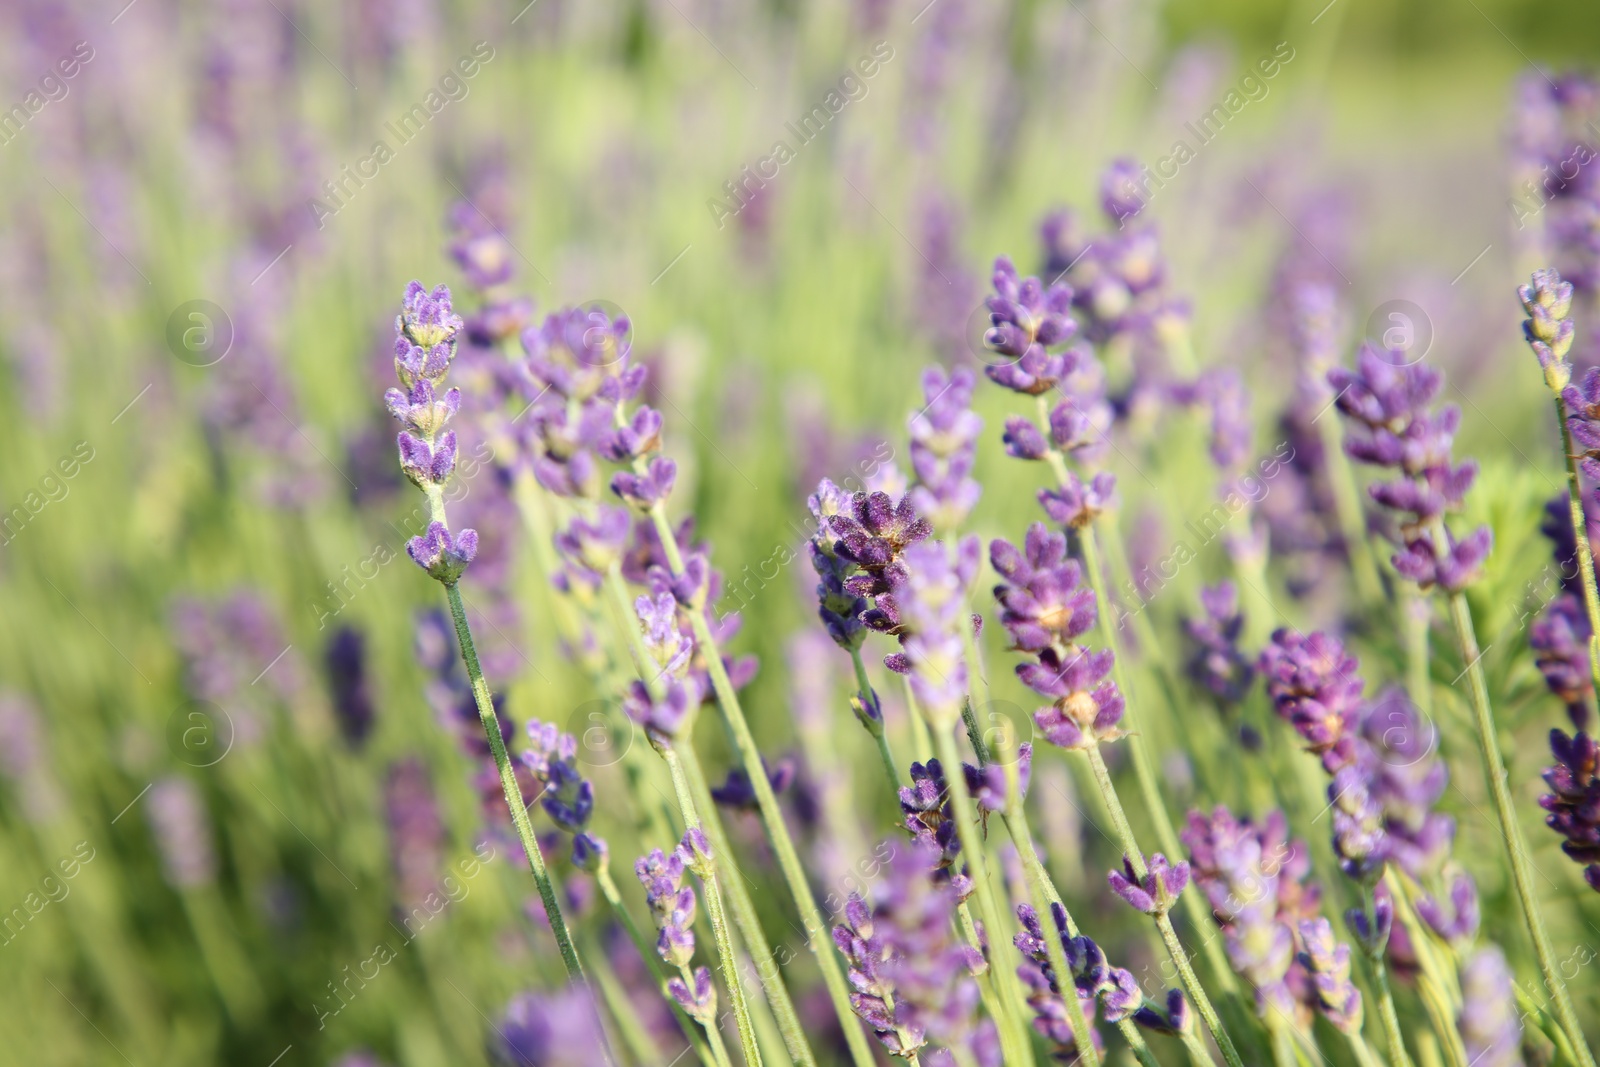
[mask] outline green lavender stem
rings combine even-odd
[[[728,989],[746,1063],[750,1067],[758,1067],[762,1061],[732,942],[716,869],[715,851],[712,859],[696,861],[701,873],[707,910],[725,982]],[[693,792],[676,751],[671,744],[660,744],[659,749],[668,765],[684,821],[689,829],[703,829]],[[692,719],[685,719],[686,736]]]
[[[1595,1067],[1595,1061],[1586,1043],[1566,987],[1558,971],[1533,884],[1531,867],[1507,781],[1507,773],[1502,757],[1471,613],[1464,592],[1450,595],[1449,604],[1462,656],[1466,662],[1481,757],[1511,865],[1515,889],[1534,944],[1540,969],[1560,1023],[1582,1067]],[[1441,530],[1435,542],[1442,546],[1444,541]],[[1579,539],[1581,557],[1586,534]]]
[[[1334,500],[1336,517],[1355,579],[1357,595],[1364,604],[1374,605],[1384,601],[1384,590],[1366,527],[1366,522],[1354,474],[1344,450],[1342,427],[1336,417],[1323,421],[1319,415],[1318,420],[1325,470]],[[1323,415],[1330,414],[1325,408]]]
[[[481,669],[458,585],[452,582],[444,583],[455,629],[476,705],[502,785],[504,794],[518,838],[526,854],[531,871],[569,978],[576,982],[584,982],[583,971],[543,857],[521,797],[521,791],[504,744],[488,686]]]
[[[1378,995],[1378,1008],[1386,1039],[1390,1061],[1397,1067],[1412,1067],[1400,1028],[1387,973],[1383,946],[1376,946],[1367,953]],[[1364,902],[1370,921],[1375,925],[1376,906],[1374,888],[1367,888]]]
[[[1589,649],[1589,660],[1596,693],[1600,695],[1600,655],[1595,654],[1600,645],[1600,592],[1597,588],[1594,564],[1583,505],[1581,485],[1565,401],[1558,392],[1554,399],[1568,476],[1568,491],[1570,518],[1573,528],[1584,600],[1591,630]]]
[[[1382,1062],[1358,1030],[1347,1033],[1347,1039],[1359,1067],[1383,1067]]]
[[[761,761],[760,755],[737,695],[726,672],[719,647],[709,628],[703,608],[692,608],[688,611],[696,641],[705,661],[720,708],[733,738],[743,767],[751,783],[766,832],[807,931],[808,944],[818,964],[856,1067],[871,1067],[873,1054],[850,1004],[848,987],[822,916],[809,887],[803,867]],[[684,564],[674,532],[659,502],[650,512],[673,576],[682,576]]]
[[[1222,1025],[1210,1000],[1193,969],[1167,912],[1163,910],[1156,914],[1157,926],[1186,990],[1230,1067],[1243,1067],[1242,1060]],[[1092,745],[1085,750],[1095,778],[1136,877],[1143,880],[1148,870],[1143,854],[1136,841],[1098,745]]]
[[[898,765],[893,755],[887,732],[887,724],[880,720],[875,727],[867,726],[868,732],[873,734],[880,758],[887,772],[887,779],[894,790],[898,791],[899,779]],[[861,700],[865,704],[869,699],[872,691],[859,647],[852,647],[850,651]]]
[[[595,985],[599,990],[624,1045],[635,1061],[641,1064],[654,1064],[661,1060],[661,1052],[641,1020],[627,993],[604,954],[597,954],[590,962]]]
[[[1441,948],[1448,950],[1415,913],[1416,886],[1404,873],[1391,866],[1386,873],[1396,910],[1396,919],[1411,932],[1420,968],[1417,989],[1434,1031],[1447,1056],[1452,1067],[1470,1067],[1455,1021],[1460,998],[1453,967],[1448,967],[1440,957]]]

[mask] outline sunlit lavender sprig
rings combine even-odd
[[[924,405],[908,422],[911,464],[916,480],[910,492],[910,505],[938,531],[958,530],[981,496],[981,485],[971,476],[983,420],[970,409],[975,378],[968,368],[960,367],[948,372],[933,366],[922,373]]]
[[[656,950],[663,961],[680,973],[678,977],[670,980],[665,991],[693,1018],[705,1027],[709,1038],[716,1029],[716,992],[709,967],[690,968],[695,952],[694,922],[697,909],[697,898],[693,887],[685,881],[698,843],[710,850],[701,833],[699,842],[693,844],[688,835],[670,855],[657,848],[636,862],[635,871],[646,892],[646,901],[659,934]]]
[[[1458,1025],[1469,1062],[1480,1067],[1521,1067],[1521,1023],[1514,996],[1513,977],[1501,951],[1490,945],[1478,951],[1463,966],[1461,977],[1462,997]]]
[[[1213,698],[1224,712],[1233,710],[1244,700],[1255,678],[1255,665],[1241,647],[1244,619],[1239,607],[1237,587],[1231,580],[1225,580],[1215,585],[1202,588],[1199,599],[1204,615],[1184,620],[1185,630],[1191,642],[1191,651],[1185,666],[1189,677]]]
[[[405,427],[398,437],[401,469],[426,495],[431,516],[426,534],[412,539],[406,548],[417,565],[444,587],[472,695],[510,814],[570,979],[582,982],[583,972],[527,812],[524,791],[507,751],[497,710],[483,676],[458,582],[477,550],[477,535],[470,529],[453,535],[447,523],[444,487],[455,467],[456,441],[447,424],[460,405],[460,392],[453,388],[439,394],[455,355],[463,320],[453,312],[449,290],[441,285],[430,293],[414,280],[407,288],[400,315],[396,319],[395,370],[404,389],[390,389],[384,396],[390,411]]]

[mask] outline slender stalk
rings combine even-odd
[[[1384,590],[1369,537],[1355,477],[1344,451],[1342,427],[1336,417],[1323,421],[1319,416],[1318,421],[1325,469],[1334,500],[1336,517],[1355,580],[1357,594],[1363,603],[1373,606],[1384,601]]]
[[[1415,911],[1416,886],[1404,873],[1391,866],[1386,873],[1396,909],[1396,920],[1410,930],[1420,966],[1417,988],[1433,1029],[1452,1067],[1470,1067],[1455,1021],[1460,999],[1454,967],[1440,959],[1441,944],[1434,933],[1422,923]]]
[[[1283,1019],[1273,1018],[1268,1024],[1275,1067],[1297,1067],[1296,1051],[1289,1025]]]
[[[669,978],[664,964],[654,946],[625,907],[620,893],[606,865],[597,870],[597,882],[608,904],[621,923],[659,988],[664,988]],[[700,1029],[676,1001],[667,996],[667,1001],[677,1017],[680,1027],[703,1064],[711,1064],[712,1052]]]
[[[604,954],[600,953],[590,960],[590,968],[594,977],[594,984],[599,990],[624,1044],[634,1060],[641,1064],[657,1064],[662,1059],[661,1051],[644,1025],[621,983]]]
[[[717,700],[755,794],[762,821],[782,871],[806,927],[808,945],[816,958],[855,1066],[870,1067],[873,1061],[870,1046],[850,1005],[849,991],[826,925],[807,882],[806,875],[763,766],[759,752],[740,703],[723,664],[720,648],[711,632],[702,607],[689,610],[692,629],[710,675]],[[684,565],[676,536],[659,502],[650,512],[673,576],[682,576]]]
[[[754,1067],[762,1062],[730,934],[715,866],[717,861],[713,852],[713,858],[705,864],[701,875],[708,915],[712,928],[721,967],[735,1017],[746,1063]],[[694,795],[675,748],[669,744],[660,744],[658,748],[668,765],[685,824],[691,829],[702,829]]]
[[[952,724],[946,727],[931,722],[950,794],[962,853],[968,865],[980,916],[991,936],[991,951],[996,947],[994,939],[1006,928],[1000,920],[988,874],[982,843],[978,836],[975,806],[966,782]],[[1010,1047],[1004,1062],[1023,1064],[1033,1063],[1031,1046],[1024,1027],[1028,1009],[1022,997],[1015,974],[1008,968],[990,966],[999,995],[997,999],[1006,1017],[996,1020],[1002,1043]],[[1062,982],[1070,982],[1070,969],[1062,972]],[[1064,1000],[1076,996],[1064,993]]]
[[[1208,1047],[1201,1036],[1191,1027],[1181,1033],[1181,1038],[1192,1064],[1196,1067],[1213,1067],[1215,1061]]]
[[[865,727],[874,737],[880,758],[887,772],[887,780],[896,792],[900,784],[900,773],[887,734],[887,723],[880,720],[876,725],[876,729],[870,726]],[[854,647],[850,650],[861,701],[865,704],[869,701],[872,691],[859,647]]]
[[[1425,721],[1432,722],[1432,700],[1429,652],[1430,638],[1431,602],[1407,582],[1401,596],[1402,621],[1406,647],[1407,687],[1412,701]]]
[[[1531,868],[1507,780],[1507,773],[1498,744],[1497,733],[1471,614],[1464,592],[1450,595],[1449,604],[1463,658],[1466,662],[1481,756],[1504,841],[1510,858],[1515,889],[1528,926],[1546,987],[1554,1003],[1556,1014],[1582,1067],[1595,1067],[1595,1060],[1588,1047],[1568,993],[1557,966],[1536,895]],[[1579,537],[1581,559],[1585,537]]]
[[[702,827],[730,874],[727,890],[734,921],[756,967],[756,971],[791,1058],[804,1067],[815,1067],[816,1060],[805,1035],[792,999],[774,959],[774,955],[729,842],[692,743],[685,743],[674,751],[688,781],[696,804],[706,813]],[[617,566],[610,568],[605,582],[620,614],[617,623],[629,643],[642,681],[655,699],[661,695],[661,681],[638,626],[626,623],[631,613],[626,587]],[[761,780],[767,782],[763,768]]]
[[[501,782],[504,794],[518,838],[526,854],[531,871],[569,978],[576,982],[584,982],[584,974],[534,832],[504,743],[488,686],[481,669],[458,585],[454,582],[445,584],[450,611],[474,698]]]
[[[815,1067],[816,1060],[805,1033],[750,894],[748,881],[733,860],[726,863],[729,875],[725,888],[734,923],[746,947],[789,1056],[802,1067]],[[719,856],[733,857],[732,847],[715,804],[702,766],[692,746],[684,745],[676,751],[701,812],[705,813],[703,828]]]
[[[1242,1060],[1222,1025],[1210,1000],[1189,962],[1188,955],[1177,935],[1168,913],[1163,911],[1155,915],[1157,925],[1186,990],[1230,1067],[1243,1067]],[[1098,745],[1085,749],[1094,775],[1136,877],[1143,880],[1148,870],[1144,857],[1137,844]]]
[[[1589,657],[1596,693],[1600,695],[1600,657],[1595,654],[1600,635],[1600,591],[1597,587],[1594,564],[1582,500],[1582,489],[1566,406],[1562,396],[1558,391],[1553,399],[1561,432],[1563,451],[1568,474],[1568,492],[1570,517],[1573,528],[1584,600],[1591,630]]]
[[[1373,973],[1373,979],[1378,995],[1378,1008],[1386,1039],[1390,1061],[1397,1067],[1412,1067],[1410,1058],[1406,1049],[1391,991],[1381,945],[1368,952],[1368,957]],[[1370,921],[1375,924],[1376,906],[1374,887],[1367,887],[1364,892],[1364,904]]]

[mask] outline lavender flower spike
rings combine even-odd
[[[1108,874],[1108,881],[1113,891],[1133,908],[1148,915],[1158,915],[1166,912],[1188,884],[1190,876],[1190,864],[1183,860],[1172,866],[1162,853],[1152,853],[1148,858],[1148,870],[1143,878],[1137,878],[1130,858],[1123,857],[1124,871],[1111,870]]]
[[[1561,848],[1571,859],[1584,866],[1584,877],[1591,888],[1600,893],[1600,748],[1590,736],[1581,731],[1571,737],[1559,730],[1551,730],[1550,743],[1557,762],[1545,771],[1543,777],[1552,792],[1540,797],[1540,805],[1547,811],[1546,824],[1565,838]]]
[[[1522,1067],[1520,1051],[1521,1027],[1513,995],[1512,975],[1499,948],[1489,946],[1477,952],[1462,969],[1461,980],[1463,1001],[1458,1026],[1469,1062],[1476,1067]]]
[[[407,553],[424,571],[445,585],[453,585],[477,553],[476,531],[463,530],[453,536],[444,520],[442,489],[455,469],[457,454],[456,434],[445,427],[460,408],[460,391],[454,388],[439,394],[456,353],[463,320],[453,312],[449,289],[441,284],[430,293],[415,280],[408,285],[400,315],[396,318],[395,370],[403,388],[391,388],[384,396],[389,411],[404,427],[397,437],[400,467],[407,477],[428,495],[431,515],[426,533],[407,542]]]
[[[1540,269],[1533,273],[1530,285],[1518,287],[1518,296],[1528,317],[1523,324],[1524,334],[1542,367],[1546,383],[1553,393],[1561,393],[1571,380],[1572,366],[1565,358],[1573,344],[1575,328],[1571,315],[1573,296],[1573,284],[1564,281],[1555,269]]]
[[[1363,1015],[1361,995],[1351,980],[1350,945],[1336,942],[1330,922],[1325,918],[1302,920],[1299,926],[1300,940],[1304,947],[1299,956],[1300,962],[1313,977],[1319,1010],[1331,1024],[1346,1034],[1360,1033]]]

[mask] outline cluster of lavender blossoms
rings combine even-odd
[[[552,724],[530,719],[527,725],[529,744],[516,758],[539,785],[539,802],[556,827],[572,836],[571,860],[578,869],[593,871],[605,865],[608,853],[605,841],[588,830],[594,807],[594,791],[592,783],[578,770],[576,738]]]
[[[442,492],[457,463],[457,437],[447,426],[460,407],[461,391],[453,387],[439,394],[454,359],[464,320],[453,312],[449,290],[440,284],[431,293],[414,280],[406,289],[401,313],[396,317],[395,370],[403,388],[390,388],[384,395],[389,412],[405,427],[397,437],[402,472],[426,494],[435,511],[425,533],[408,541],[407,551],[418,566],[441,583],[454,585],[478,551],[478,535],[472,528],[453,534],[442,520]]]
[[[1454,466],[1451,451],[1462,413],[1454,404],[1434,410],[1430,406],[1444,383],[1442,373],[1421,363],[1407,363],[1404,351],[1385,352],[1365,343],[1358,354],[1356,371],[1337,367],[1328,372],[1328,383],[1338,391],[1337,406],[1353,428],[1344,445],[1350,458],[1393,471],[1396,478],[1369,487],[1371,498],[1398,521],[1399,550],[1391,558],[1396,571],[1425,590],[1437,585],[1449,593],[1460,592],[1475,579],[1492,546],[1492,531],[1484,525],[1458,542],[1443,521],[1445,513],[1459,509],[1475,478],[1478,466],[1470,460]]]
[[[1081,564],[1067,557],[1066,537],[1036,522],[1029,528],[1022,550],[1000,538],[990,544],[990,560],[1002,580],[994,589],[1000,608],[999,621],[1017,650],[1036,657],[1015,667],[1021,682],[1052,702],[1034,713],[1035,723],[1048,741],[1067,750],[1087,748],[1118,739],[1125,701],[1111,677],[1112,651],[1090,649],[1079,641],[1098,620],[1094,592],[1082,586]]]
[[[717,996],[710,969],[704,966],[690,970],[696,947],[693,927],[697,910],[697,896],[686,875],[711,854],[710,844],[699,829],[690,829],[670,855],[657,848],[635,862],[635,872],[646,891],[646,900],[658,931],[657,952],[661,959],[680,974],[668,980],[665,991],[692,1018],[709,1028],[716,1025]]]
[[[979,1026],[975,1017],[980,992],[971,974],[983,963],[976,950],[960,942],[953,934],[958,893],[951,883],[931,877],[944,861],[940,850],[917,840],[896,848],[877,890],[877,902],[871,905],[859,894],[851,894],[845,908],[846,922],[833,929],[834,942],[847,961],[852,1008],[871,1027],[889,1055],[908,1060],[919,1055],[930,1040],[946,1046],[964,1044],[984,1067],[997,1067],[1000,1063],[989,1026]]]

